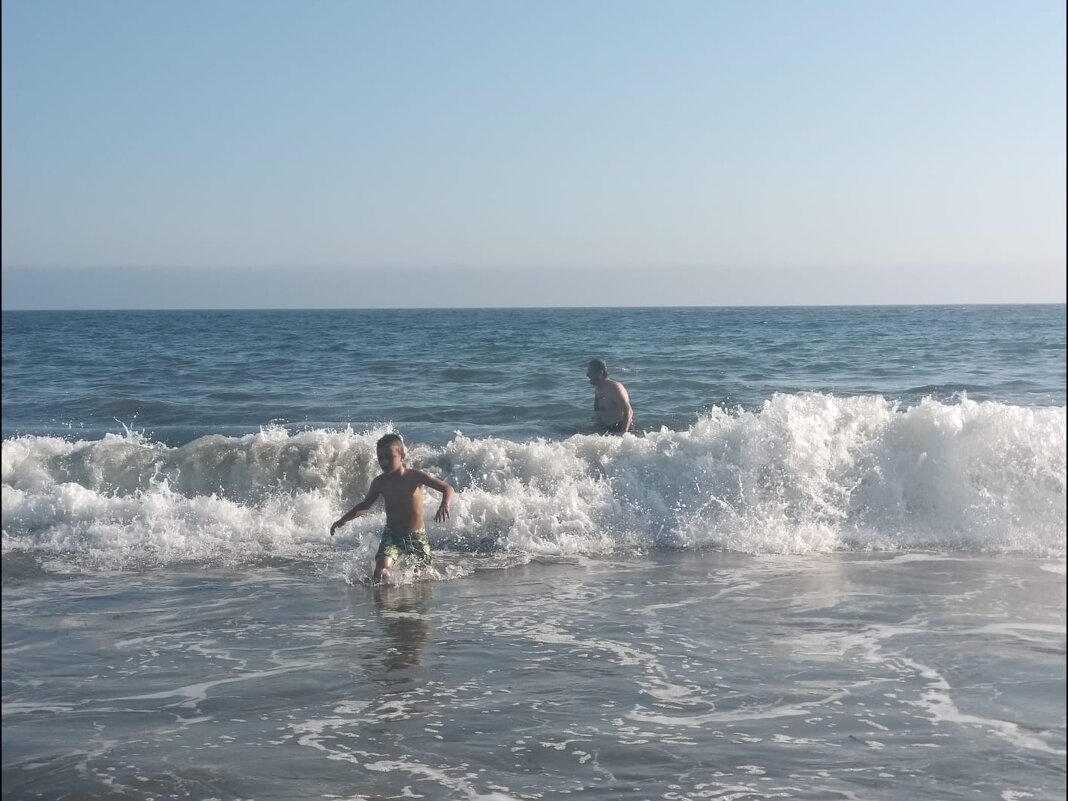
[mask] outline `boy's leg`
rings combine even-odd
[[[388,528],[384,530],[379,547],[375,556],[375,567],[372,579],[377,582],[387,575],[400,555],[400,551],[393,535]]]
[[[376,559],[373,577],[374,581],[381,581],[383,577],[388,576],[395,562],[393,558],[387,555],[379,555]]]

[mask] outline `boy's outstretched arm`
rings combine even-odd
[[[367,495],[364,500],[357,504],[331,525],[330,532],[330,536],[334,535],[336,530],[348,522],[366,513],[378,498],[380,494],[376,480],[372,481]]]
[[[435,515],[435,522],[441,523],[448,519],[450,515],[449,508],[455,492],[452,486],[446,482],[422,471],[418,471],[423,484],[435,490],[439,491],[442,495],[442,499],[438,509]]]

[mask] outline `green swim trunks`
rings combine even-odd
[[[376,558],[388,557],[396,561],[403,555],[411,555],[417,557],[426,565],[430,565],[432,561],[431,551],[426,532],[422,529],[414,531],[408,534],[398,535],[386,527],[383,532]]]

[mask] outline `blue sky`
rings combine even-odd
[[[1065,5],[1061,0],[721,1],[681,2],[462,0],[443,2],[187,2],[3,0],[2,199],[3,308],[73,308],[652,305],[999,302],[1065,302]]]

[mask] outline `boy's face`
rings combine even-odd
[[[384,472],[394,472],[402,467],[404,456],[403,446],[395,443],[382,446],[377,449],[377,458],[380,466]]]

